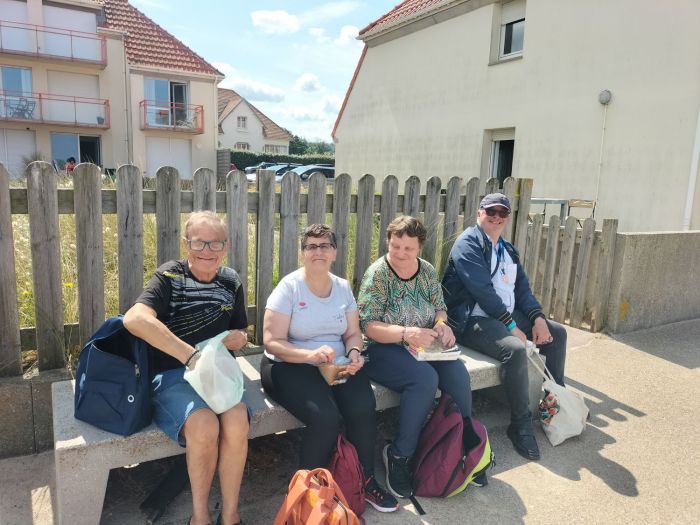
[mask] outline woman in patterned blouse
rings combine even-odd
[[[358,300],[361,327],[369,342],[367,350],[369,361],[365,366],[366,372],[372,380],[401,394],[399,429],[394,441],[383,449],[383,457],[387,475],[387,487],[398,497],[409,497],[413,495],[412,480],[409,462],[416,449],[421,429],[432,407],[437,388],[448,393],[456,402],[464,419],[471,416],[471,392],[469,376],[462,361],[416,361],[405,347],[428,347],[438,337],[445,346],[455,345],[455,335],[446,323],[447,315],[440,282],[435,267],[418,256],[426,236],[426,229],[418,219],[408,216],[399,216],[387,228],[388,253],[373,263],[363,277]],[[477,484],[485,484],[485,480],[476,479]]]

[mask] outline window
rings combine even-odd
[[[237,119],[237,128],[240,129],[246,129],[247,127],[247,117],[243,116],[238,116]]]
[[[275,154],[286,154],[288,153],[287,148],[287,146],[281,145],[275,145],[265,144],[263,150],[264,153]]]
[[[27,68],[8,66],[0,66],[1,73],[0,78],[0,90],[11,92],[16,95],[31,95],[32,91],[32,80],[31,69]]]
[[[38,158],[34,131],[5,129],[0,128],[0,162],[3,163],[9,172],[11,178],[20,178],[24,173],[27,162]]]
[[[236,142],[234,145],[234,149],[237,150],[246,151],[250,150],[250,146],[249,143],[241,142]]]
[[[100,136],[85,136],[69,133],[61,133],[53,132],[50,134],[51,142],[51,151],[52,161],[61,169],[68,158],[73,157],[79,162],[90,162],[99,165],[101,164],[100,145]]]
[[[0,118],[8,118],[28,120],[35,119],[39,111],[36,111],[37,101],[32,94],[32,73],[31,69],[18,67],[6,66],[0,66]]]
[[[499,187],[503,188],[503,183],[506,178],[511,176],[512,172],[512,167],[514,147],[514,140],[496,140],[492,142],[491,177],[499,180]]]
[[[521,57],[523,53],[524,46],[525,16],[526,0],[513,0],[494,4],[493,9],[492,31],[490,63],[493,64]]]
[[[146,120],[147,124],[151,126],[171,126],[190,121],[188,113],[188,87],[186,83],[171,81],[164,79],[145,78],[145,97],[147,101]]]

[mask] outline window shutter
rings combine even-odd
[[[504,25],[525,18],[525,0],[515,0],[510,2],[503,4],[501,8],[501,24]]]

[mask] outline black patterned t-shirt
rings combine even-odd
[[[227,267],[219,267],[216,277],[210,282],[201,282],[196,279],[190,270],[186,260],[166,262],[159,267],[136,302],[144,304],[155,310],[158,319],[165,324],[174,335],[192,346],[202,341],[213,337],[226,330],[247,328],[247,318],[246,305],[240,278],[235,271]],[[152,374],[183,366],[180,361],[162,351],[152,348]]]

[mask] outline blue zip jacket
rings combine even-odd
[[[477,224],[466,229],[455,242],[451,250],[447,268],[442,281],[444,297],[447,307],[449,321],[456,334],[461,334],[472,310],[476,303],[490,316],[501,321],[507,326],[514,320],[492,285],[491,264],[493,243]],[[532,293],[528,279],[520,262],[519,254],[513,245],[501,238],[506,251],[517,266],[514,294],[515,298],[515,308],[526,314],[533,324],[537,317],[544,317],[541,306]]]

